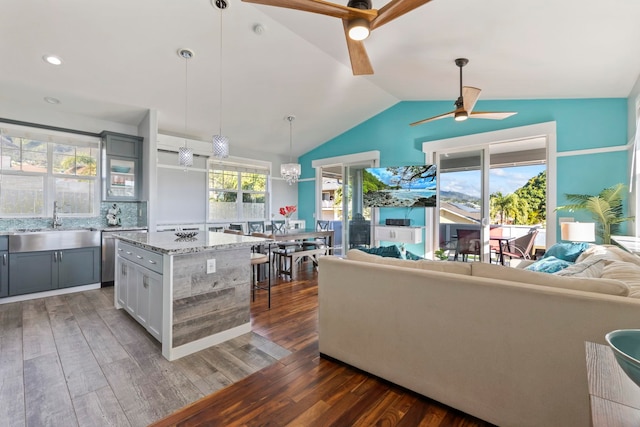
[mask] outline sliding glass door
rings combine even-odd
[[[438,246],[448,255],[448,259],[459,261],[483,261],[487,262],[490,258],[489,234],[489,210],[487,205],[488,195],[488,148],[477,148],[455,152],[437,153],[438,170],[439,206],[439,215],[436,219],[438,226]]]

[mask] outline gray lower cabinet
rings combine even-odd
[[[133,249],[129,247],[127,253],[137,258],[135,262],[122,256],[117,256],[116,263],[115,288],[117,302],[123,308],[155,338],[160,342],[162,339],[162,322],[163,276],[157,272],[146,268],[144,262],[148,262],[147,250]]]
[[[8,255],[8,236],[0,236],[0,297],[4,297],[8,296],[8,270],[9,266]]]
[[[0,251],[0,297],[4,297],[8,296],[8,290],[9,286],[8,279],[9,275],[8,274],[9,263],[8,258],[8,251]]]
[[[9,254],[9,295],[13,296],[45,291],[62,288],[85,285],[100,282],[100,247],[95,247],[50,251],[27,252],[13,253]]]

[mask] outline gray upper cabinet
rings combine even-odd
[[[103,200],[108,201],[139,201],[141,184],[142,144],[143,138],[136,136],[127,135],[104,131],[101,135],[103,147],[103,166],[104,170],[103,177]]]

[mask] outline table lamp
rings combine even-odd
[[[561,225],[561,236],[562,240],[574,242],[595,242],[595,223],[566,222],[562,222]]]

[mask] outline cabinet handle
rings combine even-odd
[[[63,259],[63,254],[61,250],[59,253],[59,259],[61,263]]]
[[[123,251],[123,249],[122,248],[118,248],[118,251]]]
[[[152,264],[156,264],[157,263],[153,260],[148,260],[148,262]]]
[[[142,259],[143,257],[139,255],[137,255],[135,256],[139,259]]]
[[[133,252],[127,251],[126,250],[126,254],[131,255],[132,253]]]
[[[54,251],[53,254],[54,262],[57,262],[57,251]]]
[[[143,286],[146,288],[148,288],[149,284],[148,286],[148,278],[147,276],[143,276]]]
[[[7,254],[3,254],[3,265],[7,265],[7,263],[8,255]]]

